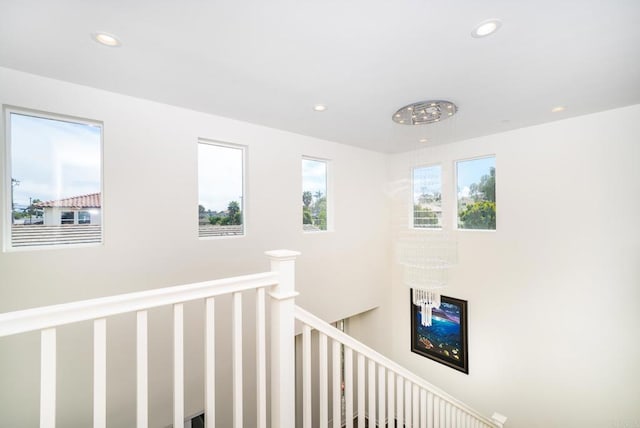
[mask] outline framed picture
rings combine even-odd
[[[411,351],[462,372],[468,375],[468,351],[467,328],[467,301],[441,295],[441,304],[439,309],[432,309],[432,325],[427,327],[421,325],[421,314],[420,307],[413,304],[412,289],[410,294],[411,312]]]

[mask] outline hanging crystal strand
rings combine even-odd
[[[434,293],[434,300],[433,307],[436,308],[440,308],[441,302],[441,295],[438,293]]]

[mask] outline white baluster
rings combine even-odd
[[[216,419],[215,414],[215,298],[206,298],[205,305],[206,309],[205,330],[205,418],[205,422],[206,428],[214,428]]]
[[[420,389],[420,427],[423,428],[427,428],[427,391],[424,389]]]
[[[148,343],[147,320],[147,311],[138,311],[136,315],[136,344],[136,428],[148,428]]]
[[[365,393],[365,358],[363,354],[358,354],[358,428],[365,428]]]
[[[174,359],[174,382],[173,389],[174,393],[173,404],[173,413],[174,427],[182,427],[184,423],[184,331],[183,308],[183,304],[174,304],[174,347],[173,351]]]
[[[320,383],[319,388],[320,428],[328,428],[328,370],[327,366],[328,362],[327,351],[327,336],[321,332],[319,335],[319,381]]]
[[[412,396],[411,394],[412,390],[412,386],[410,382],[406,380],[405,385],[405,393],[404,391],[405,396],[404,401],[405,399],[405,424],[407,428],[411,427],[413,426],[412,419]]]
[[[375,374],[375,362],[369,359],[368,364],[368,378],[367,376],[368,384],[368,425],[372,427],[376,427],[376,406],[375,402],[376,394],[375,387],[376,383]]]
[[[445,409],[447,421],[447,425],[444,425],[448,428],[451,428],[451,403],[450,403],[447,401],[445,405]]]
[[[353,421],[354,417],[353,412],[353,354],[352,349],[345,346],[345,406],[346,428],[353,428]]]
[[[398,427],[402,427],[405,421],[404,416],[404,389],[403,385],[404,381],[401,376],[397,376],[396,389],[397,403],[396,407],[397,419],[397,423]]]
[[[378,421],[378,425],[382,427],[385,425],[386,417],[385,413],[386,409],[385,398],[386,400],[385,381],[386,370],[384,366],[380,365],[378,368],[378,410],[379,414]]]
[[[420,393],[418,385],[414,384],[413,387],[412,395],[413,399],[413,403],[412,408],[413,406],[412,421],[412,428],[413,426],[417,427],[419,425],[420,421],[419,417],[420,409],[419,407]]]
[[[40,400],[40,428],[55,428],[56,411],[56,328],[50,328],[41,331],[41,377]]]
[[[336,340],[333,340],[332,347],[333,352],[332,353],[332,398],[333,420],[333,428],[341,428],[342,424],[341,417],[341,367],[340,343]]]
[[[388,377],[387,382],[387,411],[388,423],[389,427],[394,427],[395,413],[394,402],[395,400],[394,393],[395,375],[390,369],[387,374]]]
[[[94,356],[93,379],[93,422],[94,428],[106,428],[106,318],[94,320]]]
[[[439,396],[434,396],[433,399],[433,428],[441,428],[440,419],[440,400]]]
[[[267,423],[266,402],[266,328],[265,301],[265,292],[264,288],[258,288],[256,294],[256,349],[257,383],[257,391],[256,395],[257,407],[257,428],[266,428]]]
[[[232,330],[232,357],[233,361],[232,365],[233,379],[233,424],[234,428],[243,428],[243,363],[242,334],[242,297],[240,292],[233,293]]]
[[[426,408],[427,420],[427,428],[434,428],[434,399],[433,395],[430,391],[428,394],[427,392],[427,404]]]
[[[312,428],[312,403],[311,360],[311,327],[305,324],[303,326],[303,407],[303,428]]]

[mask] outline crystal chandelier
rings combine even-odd
[[[431,326],[432,310],[440,307],[440,293],[447,286],[449,269],[457,263],[457,242],[449,232],[440,229],[438,230],[421,230],[407,231],[398,238],[398,261],[403,271],[403,283],[412,290],[412,296],[413,304],[420,307],[422,325]]]
[[[412,289],[412,303],[420,308],[421,322],[423,326],[430,326],[432,322],[432,310],[440,307],[440,298],[442,290],[447,285],[449,269],[457,263],[457,242],[453,233],[444,229],[450,219],[446,208],[450,206],[443,202],[440,218],[444,224],[416,225],[414,219],[409,218],[407,222],[402,222],[398,235],[397,244],[398,263],[402,266],[403,282],[408,288]],[[453,102],[442,100],[432,100],[413,103],[401,108],[392,116],[392,120],[398,124],[409,125],[434,124],[454,115],[458,111],[457,107]],[[422,151],[418,151],[417,156],[413,157],[411,168],[428,163],[426,159],[420,159]]]
[[[452,102],[444,100],[430,100],[428,101],[422,101],[410,104],[399,109],[392,117],[393,121],[400,124],[409,125],[417,125],[435,123],[453,116],[457,111],[457,106]]]

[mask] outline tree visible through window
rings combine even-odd
[[[442,202],[441,165],[430,166],[414,168],[413,173],[413,227],[418,228],[441,228]]]
[[[303,158],[302,163],[302,203],[303,227],[305,231],[327,231],[327,162],[320,160]]]
[[[495,157],[488,157],[457,162],[458,220],[458,228],[463,229],[473,229],[496,230],[496,222]]]
[[[14,248],[19,247],[100,243],[102,239],[101,223],[102,217],[101,176],[102,124],[52,115],[37,114],[15,109],[7,109],[6,120],[8,132],[8,168],[11,179],[9,218],[12,233],[7,247]]]
[[[244,147],[204,141],[200,141],[198,145],[198,219],[200,237],[212,237],[244,235],[244,197],[243,193],[244,169]]]

